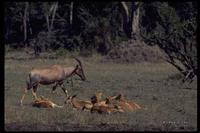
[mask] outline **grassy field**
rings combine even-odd
[[[71,58],[60,58],[50,59],[46,58],[34,59],[30,59],[27,55],[19,53],[6,53],[5,58],[5,110],[5,130],[30,130],[34,131],[43,130],[65,131],[84,130],[138,130],[142,131],[151,130],[166,130],[193,131],[197,130],[197,82],[195,81],[189,85],[183,85],[180,80],[177,80],[175,76],[178,72],[175,68],[165,63],[153,64],[149,63],[131,64],[123,64],[101,63],[98,56],[87,58],[83,58],[79,57],[83,63],[88,82],[83,82],[78,80],[74,80],[74,87],[71,88],[70,84],[65,83],[71,95],[76,94],[79,99],[89,99],[95,92],[103,92],[103,99],[107,96],[122,93],[129,99],[139,104],[143,108],[131,113],[118,113],[109,115],[86,112],[76,111],[69,105],[64,105],[64,108],[46,109],[33,108],[30,104],[33,98],[30,90],[24,101],[25,104],[22,108],[19,103],[25,86],[25,82],[29,71],[33,68],[37,68],[49,66],[55,64],[59,64],[67,66],[74,65],[75,61]],[[53,95],[51,91],[52,86],[40,86],[37,92],[37,96],[42,95],[52,100],[56,103],[60,105],[64,104],[64,100],[65,96],[59,87]]]

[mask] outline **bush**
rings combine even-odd
[[[125,41],[123,42],[118,46],[112,49],[105,58],[104,61],[110,61],[120,63],[132,63],[149,62],[161,62],[164,57],[164,53],[161,52],[159,47],[157,46],[149,46],[145,44],[146,43],[139,41],[135,41],[131,40],[129,41]]]

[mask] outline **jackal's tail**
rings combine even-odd
[[[61,105],[54,104],[54,107],[61,108],[65,107],[63,106],[65,105],[59,106]]]

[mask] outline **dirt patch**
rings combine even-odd
[[[71,124],[64,123],[60,124],[38,124],[34,124],[16,123],[8,123],[10,124],[5,124],[5,130],[8,131],[195,131],[195,128],[191,127],[180,127],[164,126],[160,127],[152,125],[146,126],[147,127],[142,127],[138,125],[133,126],[126,124],[106,124],[106,123],[90,125]]]
[[[108,54],[102,61],[103,62],[107,62],[124,63],[132,63],[149,62],[162,62],[164,57],[164,54],[158,46],[149,46],[143,42],[141,41],[136,41],[130,40],[132,41],[127,41],[123,42],[116,47],[111,50]]]

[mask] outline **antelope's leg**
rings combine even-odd
[[[26,87],[24,93],[22,96],[20,103],[21,107],[23,105],[23,101],[25,97],[26,93],[27,95],[28,89]]]
[[[67,98],[68,96],[68,92],[63,83],[62,81],[61,83],[59,83],[60,86],[64,92]]]
[[[58,84],[57,82],[56,82],[52,89],[52,93],[54,93]]]
[[[23,103],[23,101],[25,97],[26,93],[27,95],[28,89],[29,91],[32,87],[30,84],[29,80],[27,80],[26,83],[27,86],[24,91],[24,95],[23,93],[20,103],[22,107]]]
[[[37,85],[33,86],[33,88],[32,93],[35,99],[37,99],[37,97],[36,93],[38,85]]]

